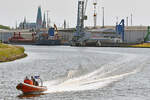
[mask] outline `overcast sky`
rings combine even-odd
[[[35,22],[36,20],[37,12],[37,8],[40,4],[42,8],[42,13],[47,10],[50,10],[49,14],[52,24],[55,23],[58,25],[56,26],[60,26],[64,23],[63,22],[65,18],[70,27],[74,27],[76,25],[77,15],[77,4],[78,0],[1,0],[0,5],[0,24],[5,25],[11,26],[11,27],[15,26],[17,20],[17,23],[22,22],[25,16],[28,22]],[[98,25],[102,25],[102,11],[101,7],[105,7],[105,25],[115,25],[116,21],[116,19],[117,15],[120,21],[123,18],[129,17],[129,22],[131,13],[133,14],[133,25],[150,25],[150,0],[97,0],[98,3],[97,8],[97,15],[98,13],[97,19],[97,23]],[[93,24],[93,0],[89,0],[87,8],[87,12],[88,20],[84,23],[88,26],[92,26]],[[130,26],[130,21],[129,24]]]

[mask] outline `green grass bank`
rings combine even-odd
[[[19,46],[9,45],[1,43],[0,44],[0,62],[6,62],[11,61],[22,58],[27,56],[28,55],[23,52],[25,51],[24,47]]]

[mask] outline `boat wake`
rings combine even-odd
[[[68,71],[68,72],[67,76],[63,78],[55,80],[44,82],[44,85],[48,87],[48,91],[45,92],[48,93],[64,92],[71,91],[80,91],[97,89],[105,87],[112,83],[113,83],[122,79],[132,74],[134,74],[140,71],[141,71],[144,66],[143,63],[146,59],[146,58],[141,55],[133,54],[122,53],[100,52],[101,53],[107,53],[120,55],[122,56],[114,61],[111,61],[108,63],[99,67],[99,69],[97,69],[91,72],[89,71],[87,71],[87,73],[82,72],[86,70],[82,69],[72,70]]]

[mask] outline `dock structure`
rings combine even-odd
[[[11,43],[12,41],[11,40],[15,39],[17,41],[18,40],[22,40],[20,41],[24,40],[23,41],[25,40],[30,41],[28,40],[33,40],[33,32],[31,32],[28,30],[0,30],[0,41],[4,43]],[[26,45],[26,42],[25,43]]]
[[[147,26],[126,26],[124,32],[125,30],[124,35],[124,43],[140,43],[144,42],[144,37],[146,36],[147,32]],[[105,26],[105,28],[98,27],[97,29],[92,29],[92,28],[88,30],[94,34],[94,35],[97,34],[98,36],[107,37],[111,37],[116,35],[115,30],[115,26]]]
[[[143,43],[144,41],[144,37],[146,36],[147,32],[147,26],[126,26],[125,28],[124,43],[133,44]],[[115,27],[116,26],[105,26],[105,28],[103,28],[99,26],[98,28],[98,25],[96,29],[93,29],[93,27],[85,27],[86,31],[90,32],[93,38],[105,38],[103,37],[110,39],[108,38],[114,37],[116,36]],[[21,36],[25,38],[26,39],[32,39],[32,33],[34,32],[29,32],[29,30],[0,30],[0,40],[3,42],[9,43],[10,42],[9,39],[10,38],[14,35],[14,32],[21,32]],[[73,33],[77,30],[74,28],[62,29],[58,28],[58,33],[61,37],[61,39],[63,42],[64,43],[69,44],[69,43],[71,40],[73,36]]]
[[[147,26],[127,26],[129,27],[125,27],[124,38],[124,43],[143,43],[144,41],[144,37],[146,36],[147,32]],[[97,38],[102,38],[106,37],[107,38],[116,37],[116,35],[115,26],[105,26],[105,28],[103,28],[99,26],[98,25],[96,29],[93,29],[93,27],[86,27],[86,31],[90,32],[92,36],[92,37]],[[66,41],[70,41],[72,39],[73,35],[74,31],[75,33],[75,28],[70,29],[72,28],[68,29],[59,29],[58,32],[63,38]]]

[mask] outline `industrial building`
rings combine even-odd
[[[125,32],[125,41],[123,42],[130,43],[143,43],[144,41],[144,39],[147,33],[147,29],[148,30],[146,26],[132,26],[130,27],[126,27]]]
[[[124,42],[125,43],[140,43],[144,42],[144,37],[146,36],[147,32],[147,27],[145,26],[140,27],[142,26],[127,26],[129,27],[125,27]],[[93,38],[112,38],[117,36],[115,29],[115,26],[105,26],[105,28],[102,28],[100,27],[96,29],[91,29],[90,27],[87,31],[91,33]],[[63,30],[58,30],[60,31],[58,33],[62,36],[65,41],[70,41],[72,38],[75,31],[75,29],[67,29]]]
[[[144,42],[144,37],[146,36],[147,32],[147,27],[145,26],[127,26],[129,27],[125,27],[124,39],[124,43],[140,43]],[[92,29],[88,31],[90,32],[94,35],[92,36],[105,37],[117,37],[116,31],[115,30],[115,26],[105,26],[105,28],[100,28],[100,27],[96,29]]]
[[[9,38],[12,37],[13,33],[12,35],[12,31],[8,30],[0,29],[0,42],[7,43],[9,42]]]

